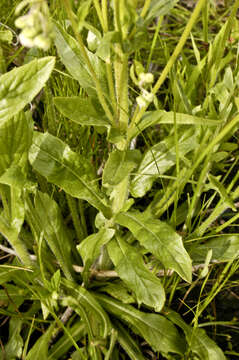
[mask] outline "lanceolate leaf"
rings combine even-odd
[[[70,252],[71,254],[71,243],[65,228],[61,214],[60,210],[56,202],[47,195],[38,191],[35,197],[35,213],[31,216],[35,216],[38,223],[50,248],[59,262],[66,276],[70,279],[72,279],[73,273]]]
[[[146,23],[151,21],[154,17],[157,17],[162,16],[168,14],[170,10],[174,7],[178,0],[152,0],[150,4],[148,12],[146,16],[145,21]]]
[[[159,259],[166,268],[170,268],[174,270],[184,279],[189,282],[191,282],[192,276],[192,267],[191,260],[183,245],[181,237],[167,224],[157,219],[147,217],[145,213],[135,212],[127,212],[125,213],[121,213],[116,216],[116,222],[123,226],[127,227],[132,232],[135,237],[142,245]]]
[[[29,159],[34,169],[47,178],[49,182],[53,183],[63,189],[67,193],[74,197],[86,200],[103,213],[106,217],[110,216],[111,212],[102,194],[98,189],[97,182],[91,164],[82,156],[71,151],[68,145],[57,138],[47,133],[43,134],[35,133],[33,144],[30,149]]]
[[[130,139],[136,136],[145,129],[150,126],[158,124],[174,124],[175,120],[176,120],[177,125],[196,125],[217,126],[221,124],[223,120],[214,120],[200,117],[182,113],[177,113],[179,112],[174,113],[173,111],[167,112],[164,110],[157,110],[153,111],[149,111],[145,113],[145,114],[137,125],[130,129],[129,133]]]
[[[233,258],[239,257],[239,235],[224,234],[226,235],[220,235],[214,238],[212,238],[203,243],[195,246],[189,251],[190,255],[195,263],[200,263],[204,262],[208,251],[212,248],[212,260],[221,261],[229,261]]]
[[[107,246],[108,253],[115,266],[115,269],[119,276],[128,286],[136,295],[137,300],[139,304],[143,303],[155,309],[155,311],[160,311],[164,304],[165,299],[165,295],[163,287],[160,280],[149,271],[144,264],[141,254],[137,251],[125,241],[121,238],[117,237],[113,239]]]
[[[93,293],[91,293],[84,288],[80,286],[76,286],[76,284],[67,280],[63,279],[62,281],[67,289],[69,296],[66,296],[63,301],[64,305],[72,307],[82,318],[87,325],[88,329],[88,333],[91,339],[92,340],[98,338],[104,338],[109,335],[112,327],[108,316],[101,306],[98,302]]]
[[[28,151],[32,141],[33,129],[33,123],[29,115],[22,112],[17,115],[4,122],[0,122],[0,176],[9,168],[13,165],[18,165],[24,170],[27,161]]]
[[[74,97],[58,97],[53,100],[58,110],[65,116],[71,120],[81,125],[91,126],[104,126],[108,127],[110,124],[107,119],[102,112],[100,112],[94,107],[92,102],[90,98]]]
[[[98,300],[106,310],[121,320],[125,322],[131,326],[133,331],[143,337],[153,349],[155,351],[160,351],[162,354],[175,353],[182,355],[185,350],[185,342],[180,336],[177,330],[173,324],[168,320],[164,317],[158,314],[151,314],[140,311],[129,305],[123,304],[120,302],[106,296],[97,294],[96,296]]]
[[[184,331],[186,339],[188,343],[188,346],[191,352],[195,355],[201,360],[227,360],[223,354],[222,350],[218,347],[214,341],[209,338],[204,330],[199,328],[193,328],[186,324],[182,319],[179,314],[173,311],[169,310],[167,313],[167,317]]]
[[[100,254],[101,247],[109,241],[114,235],[115,231],[114,229],[110,229],[102,228],[98,233],[94,234],[91,235],[86,238],[77,246],[77,250],[78,250],[83,260],[85,265],[88,263],[88,266],[92,265],[95,260],[97,259]]]
[[[95,85],[90,72],[89,68],[88,68],[82,55],[82,52],[76,40],[68,34],[58,25],[55,28],[55,42],[57,50],[62,62],[65,66],[69,72],[89,94],[95,94]],[[108,93],[104,65],[101,59],[99,59],[96,55],[85,48],[87,54],[97,76],[101,84],[103,90],[106,95]]]
[[[159,175],[163,174],[173,166],[175,165],[176,161],[176,151],[175,140],[174,136],[170,136],[154,146],[146,152],[137,170],[137,175],[132,179],[130,188],[131,194],[135,197],[140,197],[144,196],[147,191],[152,187],[153,182],[157,179]],[[193,150],[197,147],[197,143],[196,132],[192,129],[184,132],[178,142],[178,149],[179,157],[182,158],[188,153]]]
[[[124,327],[118,322],[119,321],[115,322],[118,335],[118,341],[129,357],[133,360],[145,360],[144,356],[143,355],[140,350],[139,346],[137,344],[130,335],[128,331],[126,331]]]
[[[45,57],[45,58],[34,60],[27,64],[14,69],[5,74],[0,76],[0,123],[9,119],[12,117],[25,107],[39,92],[42,88],[49,77],[54,67],[55,61],[54,57]]]
[[[26,359],[27,360],[35,359],[36,360],[47,360],[48,358],[48,352],[49,342],[51,338],[53,332],[56,326],[54,322],[48,327],[48,328],[46,332],[43,334],[41,336],[34,345],[28,353]]]
[[[103,173],[103,184],[105,185],[109,184],[110,185],[116,185],[120,183],[123,179],[129,175],[132,170],[136,167],[140,159],[141,155],[138,150],[130,150],[124,151],[114,150],[110,155],[105,165]]]

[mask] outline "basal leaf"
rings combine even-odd
[[[118,335],[118,337],[117,338],[119,343],[125,351],[130,358],[130,359],[135,360],[144,360],[145,358],[140,350],[139,346],[137,344],[134,339],[130,336],[129,332],[125,330],[125,329],[118,321],[116,322],[115,322]]]
[[[136,136],[145,129],[151,126],[158,124],[174,124],[175,118],[177,125],[188,125],[217,126],[221,124],[223,120],[214,120],[200,117],[188,114],[180,113],[176,112],[175,114],[173,111],[167,112],[164,110],[157,110],[153,111],[147,111],[138,124],[134,127],[130,129],[129,133],[130,139]]]
[[[182,355],[186,348],[184,340],[180,336],[175,326],[171,322],[161,315],[157,314],[152,314],[143,312],[136,309],[130,305],[123,304],[120,302],[106,296],[97,294],[96,296],[98,300],[107,311],[126,323],[127,325],[129,324],[133,331],[138,334],[146,340],[148,344],[152,347],[154,351],[158,351],[163,354],[174,353]]]
[[[24,171],[27,161],[28,151],[32,142],[33,128],[33,124],[32,120],[29,115],[24,113],[25,112],[20,112],[19,114],[13,117],[6,121],[2,122],[0,121],[0,176],[9,168],[13,165],[18,165]]]
[[[173,311],[169,310],[167,313],[167,317],[184,331],[186,339],[188,343],[188,346],[191,352],[192,353],[197,356],[198,359],[203,360],[226,360],[226,358],[223,354],[222,350],[218,347],[214,341],[209,338],[204,330],[199,328],[193,328],[185,323],[182,319],[179,314]]]
[[[35,170],[39,172],[42,176],[46,177],[49,182],[53,183],[63,189],[67,193],[74,197],[86,200],[103,213],[106,217],[110,216],[111,212],[103,195],[99,190],[92,166],[84,157],[70,150],[69,146],[57,138],[47,133],[43,134],[35,133],[33,144],[30,149],[29,158],[30,162]]]
[[[9,339],[4,350],[3,358],[10,359],[20,358],[22,354],[23,342],[23,340],[20,334],[22,326],[22,321],[21,319],[11,318],[10,320],[9,335]]]
[[[150,272],[144,264],[141,254],[135,250],[133,246],[131,246],[125,241],[121,238],[117,237],[107,244],[107,248],[109,255],[115,266],[115,269],[119,276],[135,294],[139,305],[143,303],[155,309],[155,311],[161,311],[165,301],[165,295],[163,287],[160,280],[154,275]]]
[[[25,65],[23,65],[10,71],[5,74],[0,76],[0,124],[5,121],[9,119],[15,115],[27,105],[39,92],[42,88],[49,77],[54,67],[55,61],[54,57],[44,57],[46,58],[36,59]]]
[[[235,235],[227,234],[229,235],[220,235],[216,237],[210,239],[201,244],[193,246],[191,250],[189,250],[190,255],[195,263],[200,263],[204,262],[208,251],[212,248],[212,260],[221,261],[229,261],[237,255],[239,258],[239,235]]]
[[[178,0],[152,0],[150,4],[148,12],[145,18],[145,22],[147,23],[151,21],[154,17],[158,17],[160,16],[167,15],[173,7],[174,7]]]
[[[63,221],[61,213],[57,203],[46,194],[37,191],[35,198],[35,214],[32,214],[32,216],[36,216],[41,229],[48,244],[50,248],[59,262],[65,274],[68,278],[72,279],[73,275],[71,255],[71,242],[68,235],[65,227]]]
[[[69,72],[90,95],[95,94],[95,85],[93,80],[91,76],[91,72],[86,64],[82,55],[82,52],[76,40],[64,31],[59,25],[55,25],[55,42],[57,50],[62,62],[65,66]],[[99,59],[96,55],[85,48],[87,54],[102,87],[104,93],[107,94],[108,93],[107,84],[104,65],[101,59]]]
[[[141,156],[140,152],[137,150],[118,151],[117,149],[111,152],[105,166],[103,173],[103,184],[105,185],[109,184],[110,185],[116,185],[120,183],[124,178],[128,176],[133,169],[137,166]]]
[[[116,222],[123,226],[127,227],[133,234],[138,241],[158,259],[162,262],[166,269],[170,268],[174,270],[186,281],[191,282],[192,276],[192,267],[191,260],[183,245],[182,238],[166,223],[152,217],[149,218],[145,213],[135,212],[124,212],[126,213],[121,213],[116,216]]]
[[[176,161],[176,152],[175,141],[174,136],[170,136],[148,150],[146,152],[137,170],[138,175],[135,175],[131,182],[130,190],[132,195],[135,197],[140,197],[144,196],[147,191],[152,187],[153,182],[157,179],[159,175],[163,174],[173,166],[175,165]],[[191,129],[184,132],[178,142],[178,149],[179,157],[182,158],[188,153],[193,150],[197,147],[197,137],[196,132]]]
[[[108,316],[99,303],[95,297],[93,293],[91,293],[81,286],[77,286],[75,283],[62,279],[63,282],[66,288],[69,296],[64,297],[63,304],[71,307],[81,316],[87,326],[89,335],[91,340],[98,338],[104,338],[109,335],[112,327]]]
[[[74,97],[58,97],[54,98],[54,102],[58,110],[65,116],[71,120],[81,125],[91,126],[104,126],[108,127],[110,124],[104,114],[98,111],[94,106],[90,98]]]
[[[49,342],[51,338],[52,334],[55,329],[56,326],[54,322],[52,322],[52,323],[48,328],[46,332],[41,335],[39,339],[35,342],[34,346],[31,348],[26,357],[26,360],[33,360],[31,359],[38,360],[47,360],[48,358],[48,354]]]
[[[115,230],[113,229],[101,228],[98,233],[94,234],[91,235],[86,238],[78,245],[77,244],[77,249],[79,252],[84,262],[84,264],[88,263],[88,266],[92,265],[95,260],[99,257],[100,253],[101,247],[108,242],[114,236]]]
[[[231,199],[225,188],[222,183],[219,182],[216,177],[210,174],[209,173],[208,177],[211,184],[214,189],[219,193],[221,197],[225,204],[226,203],[231,208],[235,211],[237,210],[234,204],[233,199]]]

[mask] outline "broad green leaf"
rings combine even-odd
[[[216,237],[212,238],[208,240],[202,244],[194,246],[189,252],[191,257],[195,263],[200,263],[204,262],[208,251],[212,248],[212,260],[219,261],[229,261],[237,255],[238,258],[239,254],[239,235],[233,235],[230,234],[226,235],[220,235]]]
[[[157,314],[153,314],[147,313],[137,310],[130,305],[123,304],[120,302],[106,296],[97,294],[96,296],[98,300],[107,311],[126,323],[126,324],[130,326],[134,332],[144,338],[154,351],[158,351],[162,353],[162,354],[175,353],[182,355],[185,350],[185,342],[180,336],[175,326],[171,322],[161,315]]]
[[[103,173],[103,184],[105,185],[109,184],[110,185],[115,185],[119,184],[122,180],[128,176],[133,169],[137,166],[141,156],[140,152],[137,150],[131,150],[121,151],[117,149],[111,152],[105,166]]]
[[[107,335],[109,335],[112,327],[108,316],[99,303],[95,297],[93,293],[91,293],[81,286],[77,286],[77,284],[66,280],[62,279],[63,284],[67,289],[69,296],[66,296],[63,300],[63,305],[69,306],[73,308],[81,317],[85,324],[87,324],[88,332],[91,340],[98,338],[106,338]]]
[[[174,113],[173,111],[167,112],[164,110],[157,110],[153,111],[147,111],[140,121],[135,127],[130,129],[129,133],[130,139],[136,136],[145,129],[151,126],[158,124],[174,124],[175,118],[177,125],[188,125],[217,126],[222,123],[222,120],[215,120],[194,116],[189,114],[179,113],[178,112]]]
[[[23,340],[20,334],[22,326],[22,321],[21,319],[17,319],[13,317],[13,318],[10,319],[9,334],[9,338],[8,342],[5,347],[4,350],[3,358],[7,359],[11,359],[20,358],[22,354],[23,342]]]
[[[224,202],[224,203],[228,204],[229,207],[235,211],[237,210],[235,206],[233,201],[228,194],[224,186],[218,181],[216,177],[210,174],[209,173],[208,177],[211,184],[214,189],[219,193],[221,197]]]
[[[33,144],[30,149],[29,156],[30,162],[35,170],[39,172],[42,176],[46,177],[49,182],[53,183],[63,189],[67,193],[74,197],[85,200],[102,212],[106,217],[110,217],[111,211],[103,195],[99,190],[92,166],[86,158],[74,152],[63,142],[57,138],[47,133],[44,134],[36,133],[34,137]]]
[[[63,222],[62,216],[59,208],[56,202],[52,199],[46,194],[37,191],[35,198],[35,214],[31,214],[36,216],[48,245],[54,254],[61,267],[67,278],[72,279],[73,275],[71,255],[71,245],[72,245]]]
[[[26,165],[27,159],[27,154],[30,147],[32,141],[33,129],[33,124],[32,120],[28,114],[22,112],[17,115],[4,122],[0,122],[0,176],[9,168],[13,165],[18,165],[24,171]]]
[[[73,346],[71,339],[69,339],[68,335],[64,333],[60,339],[55,343],[51,346],[48,356],[48,360],[53,359],[59,359],[68,353],[69,349]],[[69,334],[73,337],[76,342],[80,340],[86,333],[86,328],[85,324],[81,321],[77,321],[73,326],[67,328]]]
[[[49,77],[54,67],[55,61],[54,57],[46,57],[36,60],[34,60],[27,64],[14,69],[10,71],[5,74],[0,76],[0,124],[5,121],[11,118],[26,106],[39,92],[42,88]]]
[[[130,189],[132,196],[136,197],[140,197],[144,196],[147,191],[152,187],[153,182],[157,179],[159,175],[163,174],[173,166],[175,165],[176,161],[176,151],[175,140],[174,136],[170,136],[165,139],[148,150],[145,154],[137,170],[137,175],[132,179]],[[196,148],[198,143],[197,140],[197,136],[196,132],[191,129],[184,132],[178,142],[178,149],[179,157],[182,158],[188,153]]]
[[[35,343],[28,353],[26,357],[26,360],[33,360],[31,359],[38,360],[48,360],[48,354],[49,342],[54,331],[56,326],[55,322],[52,322],[52,323],[48,328],[46,332],[42,334],[38,340]]]
[[[58,97],[54,99],[54,103],[59,111],[66,117],[75,122],[81,125],[91,126],[103,126],[108,127],[110,124],[107,119],[102,112],[99,112],[94,106],[90,98],[74,97]]]
[[[166,223],[152,217],[148,217],[145,213],[135,212],[128,212],[124,213],[117,214],[115,221],[121,225],[127,227],[133,234],[136,239],[149,251],[158,259],[160,260],[166,269],[170,268],[174,270],[186,281],[191,282],[192,276],[192,267],[191,260],[183,245],[182,238]]]
[[[99,257],[101,249],[102,246],[110,241],[110,239],[114,236],[115,230],[113,229],[101,228],[98,233],[94,234],[91,235],[86,238],[78,245],[77,244],[77,249],[79,252],[83,260],[85,266],[88,262],[88,266],[91,266],[98,257]]]
[[[128,331],[126,331],[124,327],[117,321],[118,322],[115,321],[117,331],[118,335],[118,341],[121,346],[125,351],[129,357],[133,360],[144,360],[145,358],[140,350],[139,346],[137,344],[134,339],[130,336]]]
[[[192,354],[196,355],[199,360],[226,360],[226,358],[223,354],[222,350],[218,347],[214,341],[209,338],[204,330],[199,328],[193,328],[185,323],[182,319],[179,314],[173,311],[169,310],[166,314],[169,320],[170,320],[178,326],[184,331],[186,339],[188,343],[188,346]]]
[[[109,255],[115,266],[115,269],[119,276],[135,294],[139,305],[143,303],[155,309],[155,311],[161,311],[165,301],[165,295],[163,287],[160,280],[154,275],[150,272],[144,264],[141,254],[120,237],[116,237],[116,239],[114,239],[107,244],[107,248]]]
[[[155,17],[163,16],[168,14],[173,7],[174,7],[178,0],[152,0],[150,3],[149,9],[145,18],[145,22],[147,23],[149,22]]]
[[[85,62],[82,52],[77,41],[63,30],[59,25],[55,25],[55,43],[57,50],[62,62],[65,66],[69,72],[90,95],[95,94],[95,84],[92,78],[91,73],[88,67]],[[99,80],[104,93],[106,94],[108,93],[107,84],[105,73],[104,63],[96,55],[85,48],[87,54],[95,72]]]

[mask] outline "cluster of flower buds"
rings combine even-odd
[[[48,5],[46,0],[24,0],[16,7],[16,14],[19,14],[24,7],[29,6],[29,10],[27,14],[23,16],[18,17],[15,22],[16,27],[20,28],[21,32],[19,36],[19,39],[22,45],[29,48],[35,46],[42,49],[46,51],[50,48],[53,35],[53,27],[50,18],[49,10]]]
[[[154,94],[146,89],[151,86],[154,80],[154,77],[152,73],[146,73],[142,72],[139,74],[139,78],[138,85],[141,90],[141,95],[136,98],[137,103],[140,108],[147,106],[147,104],[148,104],[154,100]]]

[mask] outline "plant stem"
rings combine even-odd
[[[64,0],[64,4],[69,18],[71,22],[72,26],[76,39],[77,39],[82,52],[82,56],[83,56],[87,66],[88,67],[95,84],[97,94],[100,102],[107,116],[111,123],[113,123],[114,119],[112,114],[105,100],[104,94],[101,85],[92,65],[89,58],[84,45],[83,40],[81,36],[78,31],[77,24],[73,16],[71,7],[70,2],[69,0]]]
[[[105,33],[106,30],[104,21],[103,16],[100,5],[99,0],[93,0],[94,4],[97,14],[98,17],[102,28]]]
[[[207,0],[199,0],[191,16],[177,45],[173,53],[169,59],[160,76],[153,88],[152,91],[153,94],[156,94],[167,77],[167,76],[182,50],[185,43],[200,13],[200,12],[206,1]],[[148,107],[148,103],[147,105],[143,107],[139,110],[139,109],[138,105],[134,114],[132,121],[129,128],[134,127],[140,120],[144,114]]]
[[[78,240],[79,244],[84,238],[84,233],[82,227],[82,225],[77,211],[76,200],[69,195],[67,193],[66,196],[69,208],[71,212],[73,222],[74,226]]]

